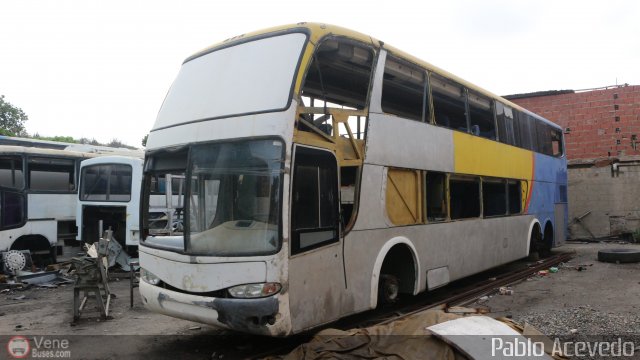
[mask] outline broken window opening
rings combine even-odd
[[[509,214],[512,215],[521,213],[522,196],[521,181],[515,180],[509,180],[507,185],[508,189],[508,198]]]
[[[493,103],[491,99],[469,90],[468,96],[468,100],[470,116],[471,130],[471,134],[493,140],[496,140],[496,130],[494,114],[492,103]]]
[[[447,182],[447,177],[445,173],[431,172],[427,172],[425,177],[426,189],[426,213],[428,221],[433,222],[443,221],[447,220],[447,190],[446,186]]]
[[[338,191],[336,159],[330,152],[302,147],[296,147],[295,164],[293,173],[291,222],[292,244],[292,255],[309,250],[331,243],[339,241],[338,230]]]
[[[322,42],[318,47],[308,70],[301,95],[311,98],[321,99],[328,102],[361,110],[365,108],[367,102],[373,62],[374,53],[372,49],[356,42],[345,39],[338,39],[332,38]]]
[[[374,56],[373,50],[365,45],[346,39],[329,38],[319,45],[309,67],[301,92],[301,119],[298,123],[298,130],[313,131],[312,127],[321,134],[334,138],[338,136],[348,137],[347,129],[341,129],[333,117],[329,108],[335,108],[355,111],[349,118],[348,122],[355,139],[364,139],[366,126],[366,118],[356,113],[366,108],[368,99]]]
[[[550,132],[551,132],[552,154],[552,155],[556,157],[561,157],[563,154],[562,133],[561,129],[551,128]]]
[[[384,77],[382,91],[381,105],[384,112],[413,120],[424,122],[428,115],[426,104],[427,102],[427,87],[426,74],[425,70],[407,62],[394,57],[388,56],[385,65]]]
[[[514,128],[514,114],[512,108],[503,104],[499,102],[495,102],[496,117],[498,130],[498,137],[500,142],[511,145],[517,146],[516,134]]]
[[[341,216],[342,226],[345,231],[349,231],[355,219],[355,210],[354,205],[356,201],[357,187],[358,183],[359,171],[360,168],[356,166],[340,167],[340,188]]]
[[[449,183],[450,195],[450,201],[451,219],[453,220],[457,219],[476,218],[480,216],[480,181],[478,177],[466,177],[452,176]]]
[[[436,124],[442,126],[455,130],[467,132],[468,128],[466,112],[466,99],[465,90],[461,85],[435,74],[430,77],[435,118]]]
[[[507,189],[505,180],[495,179],[483,179],[482,183],[483,213],[485,217],[499,216],[507,214]]]

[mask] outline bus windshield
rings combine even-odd
[[[130,165],[120,164],[102,164],[98,165],[92,165],[83,167],[81,174],[81,181],[80,200],[85,201],[102,201],[127,202],[131,200],[132,174],[132,169]]]
[[[160,110],[154,128],[160,128],[201,120],[285,109],[291,100],[293,80],[307,36],[302,33],[291,33],[284,35],[268,37],[220,49],[189,60],[184,63],[176,79],[172,85]]]
[[[283,158],[283,143],[275,140],[252,140],[196,145],[173,154],[155,154],[148,158],[145,184],[151,185],[153,179],[165,173],[173,178],[192,179],[179,186],[179,190],[173,189],[175,182],[171,183],[171,190],[167,192],[167,204],[174,205],[159,213],[146,200],[150,235],[144,240],[146,244],[167,248],[185,249],[187,253],[217,256],[236,256],[273,254],[280,248],[281,183]],[[163,217],[166,221],[160,226],[153,226]],[[181,164],[184,168],[176,168],[170,165]],[[149,197],[151,190],[144,193]]]

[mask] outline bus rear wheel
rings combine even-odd
[[[381,305],[389,304],[393,303],[397,301],[400,288],[398,278],[392,275],[382,274],[380,278],[378,289],[378,304]]]

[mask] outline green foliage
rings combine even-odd
[[[142,140],[142,146],[145,147],[146,147],[147,140],[148,138],[148,134],[144,136]]]
[[[30,136],[31,138],[36,139],[43,140],[60,142],[69,143],[79,143],[79,141],[70,136],[51,136],[53,137],[42,136],[37,133],[32,136]]]
[[[28,116],[19,108],[6,101],[4,95],[0,95],[0,134],[8,136],[27,136],[27,132],[23,124],[28,120]]]

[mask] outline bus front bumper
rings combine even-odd
[[[253,333],[276,336],[286,335],[287,330],[282,331],[282,324],[277,324],[282,318],[279,314],[279,304],[278,295],[254,299],[218,298],[194,295],[165,289],[161,287],[152,285],[140,280],[139,290],[144,306],[153,311],[170,316],[239,331]]]

